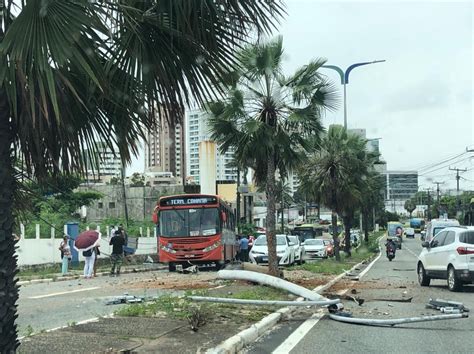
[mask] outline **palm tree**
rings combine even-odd
[[[17,269],[12,228],[14,221],[12,203],[17,186],[12,161],[17,158],[23,160],[27,172],[39,179],[62,172],[83,171],[84,159],[81,152],[86,148],[94,154],[98,149],[97,140],[105,141],[127,163],[138,150],[137,140],[145,135],[143,131],[154,126],[153,107],[162,106],[158,113],[173,123],[179,117],[185,104],[194,99],[201,102],[223,91],[220,84],[228,71],[235,67],[235,49],[243,46],[249,36],[270,31],[284,10],[278,0],[177,0],[169,1],[147,0],[68,0],[21,1],[0,0],[0,334],[0,352],[13,352],[18,345],[15,322],[18,293],[14,278]]]
[[[416,209],[416,205],[413,199],[409,199],[405,201],[404,205],[405,211],[406,209],[409,214],[409,218],[411,219],[412,218],[412,214],[415,209]]]
[[[350,224],[355,210],[359,205],[361,198],[360,188],[367,173],[367,165],[365,147],[365,140],[353,134],[348,133],[342,126],[332,125],[321,141],[320,150],[313,155],[300,173],[301,189],[332,210],[332,229],[337,231],[337,214],[342,215],[346,233],[345,240],[346,252],[350,254]],[[337,232],[333,232],[336,259],[340,261],[339,248],[339,238]]]
[[[208,105],[212,138],[219,143],[222,151],[234,147],[236,159],[240,161],[248,161],[255,173],[256,184],[265,183],[267,203],[267,213],[266,220],[269,255],[269,272],[274,275],[278,275],[278,262],[276,254],[275,233],[275,177],[277,169],[282,177],[290,170],[296,167],[315,146],[311,138],[318,137],[322,129],[320,118],[326,108],[332,108],[334,88],[317,72],[324,62],[320,59],[313,61],[297,70],[294,75],[287,77],[282,72],[283,43],[281,36],[268,42],[259,42],[244,49],[239,56],[240,68],[228,77],[227,99],[213,102]]]

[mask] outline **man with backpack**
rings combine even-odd
[[[109,243],[112,247],[111,259],[112,265],[110,276],[120,276],[120,269],[123,262],[123,246],[126,244],[124,234],[119,230],[117,230],[114,235],[111,239]]]

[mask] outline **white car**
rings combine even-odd
[[[298,236],[289,235],[288,237],[293,244],[294,242],[295,256],[295,260],[298,264],[302,264],[304,262],[305,258],[305,249],[304,245],[300,242],[300,240]]]
[[[282,234],[277,234],[276,237],[277,254],[279,265],[290,265],[294,264],[295,260],[295,252],[293,244],[286,235]],[[253,246],[249,254],[250,261],[257,264],[268,263],[268,253],[267,240],[266,236],[261,235],[254,242]]]
[[[413,228],[406,228],[404,231],[405,237],[408,238],[415,238],[415,229]]]
[[[420,286],[429,286],[431,279],[447,279],[447,284],[450,291],[459,291],[463,285],[474,281],[474,227],[459,227],[447,227],[440,231],[430,242],[426,241],[422,243],[423,248],[418,258],[417,273]]]
[[[323,239],[306,239],[304,243],[303,244],[305,248],[306,256],[307,260],[309,258],[326,258],[328,257],[326,249],[326,246]]]

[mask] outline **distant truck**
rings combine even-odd
[[[425,227],[425,220],[421,218],[414,218],[410,219],[410,228],[413,228],[415,231],[415,233],[421,233],[421,231],[423,231]]]

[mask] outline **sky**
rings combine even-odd
[[[347,88],[347,112],[348,128],[366,128],[368,138],[380,138],[380,150],[389,170],[420,170],[419,184],[421,188],[437,187],[432,182],[444,182],[440,189],[456,188],[455,171],[450,171],[448,167],[469,169],[461,175],[460,188],[474,190],[473,53],[473,3],[469,1],[350,1],[286,0],[287,14],[274,34],[283,35],[285,58],[283,67],[286,74],[290,74],[303,65],[318,57],[327,58],[327,64],[340,66],[344,71],[351,64],[383,59],[387,62],[359,67],[351,71]],[[340,93],[339,108],[333,112],[328,112],[323,119],[324,125],[343,124],[343,93],[338,74],[334,70],[320,69],[334,82]],[[128,173],[143,171],[143,154],[128,168]],[[473,149],[472,153],[465,153],[466,148]]]

